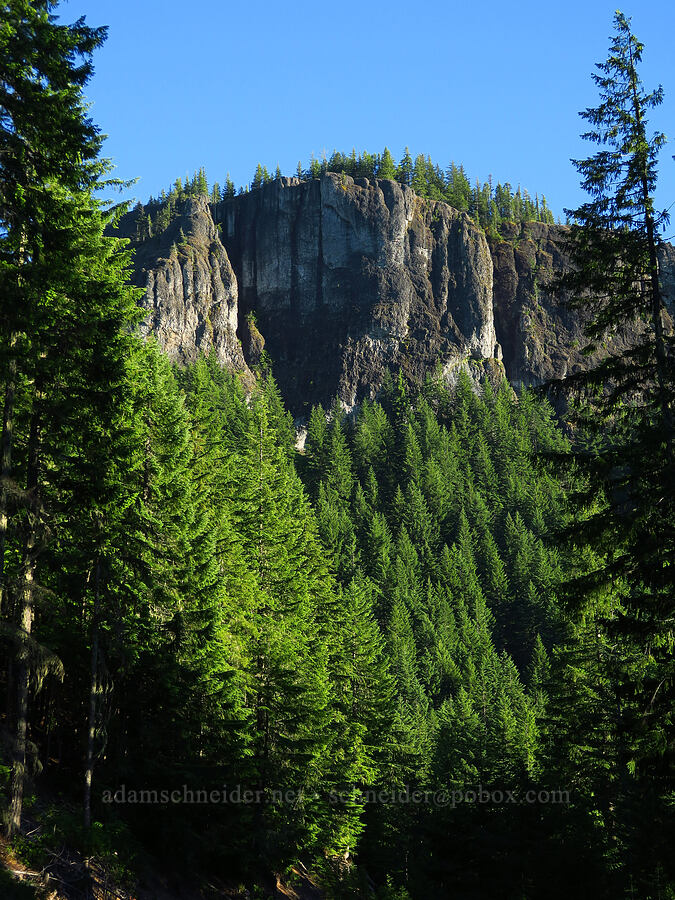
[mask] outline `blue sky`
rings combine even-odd
[[[115,161],[120,178],[140,178],[132,193],[143,200],[204,164],[210,181],[224,181],[228,170],[237,185],[250,181],[258,162],[292,175],[298,162],[334,149],[380,151],[386,144],[398,160],[407,144],[414,155],[422,151],[444,166],[452,160],[463,163],[470,177],[512,182],[545,195],[556,215],[584,200],[570,157],[588,156],[593,150],[577,138],[584,125],[577,112],[596,103],[597,95],[590,76],[594,63],[605,59],[617,0],[495,2],[488,0],[368,3],[344,0],[340,3],[204,0],[66,0],[57,9],[63,21],[85,15],[90,25],[108,24],[108,42],[95,56],[96,74],[87,89],[94,120],[109,137],[104,152]],[[622,6],[645,50],[641,72],[646,88],[662,83],[666,101],[651,117],[651,125],[672,138],[662,155],[657,202],[661,209],[675,203],[675,58],[675,4],[670,0],[632,0]]]

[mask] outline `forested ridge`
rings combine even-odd
[[[141,896],[159,870],[210,896],[279,896],[272,885],[310,879],[326,897],[426,898],[673,897],[675,888],[672,853],[675,751],[673,661],[673,338],[656,265],[660,217],[651,202],[661,136],[647,140],[644,115],[661,97],[643,92],[636,72],[642,49],[619,12],[609,58],[596,77],[604,102],[583,114],[613,150],[577,163],[592,200],[571,213],[575,269],[564,278],[578,305],[592,306],[588,344],[600,344],[607,329],[640,317],[646,324],[640,344],[548,389],[565,395],[556,415],[544,392],[515,392],[506,381],[470,378],[471,361],[450,380],[439,369],[417,384],[390,370],[377,396],[347,413],[340,402],[312,408],[301,440],[274,379],[274,361],[262,353],[252,381],[220,367],[214,353],[178,368],[140,330],[139,290],[129,286],[131,250],[112,228],[124,212],[96,199],[110,171],[81,93],[106,30],[57,24],[53,2],[7,0],[0,30],[0,381],[2,389],[0,516],[0,805],[4,827],[0,893],[13,899],[59,890],[66,897]],[[386,152],[379,158],[334,156],[335,172],[372,164],[378,178],[401,175]],[[421,157],[427,181],[414,189],[433,199],[433,166]],[[8,871],[14,859],[30,870],[22,885]],[[186,191],[209,192],[202,172]],[[138,227],[157,227],[144,210]]]
[[[456,209],[469,214],[489,234],[497,236],[502,223],[535,221],[552,224],[554,217],[543,194],[532,199],[528,191],[518,185],[515,191],[509,182],[493,184],[492,176],[483,184],[477,179],[472,186],[463,165],[452,162],[444,169],[429,157],[419,153],[413,160],[407,148],[398,165],[386,147],[382,154],[358,153],[345,154],[337,151],[319,161],[313,157],[307,168],[299,161],[295,177],[301,182],[331,172],[347,175],[353,178],[388,179],[412,188],[418,196],[434,201],[443,201]],[[187,197],[206,196],[213,205],[258,188],[282,177],[280,167],[271,175],[266,166],[258,164],[250,184],[236,188],[228,173],[223,187],[217,180],[210,186],[205,168],[177,180],[168,190],[163,190],[158,197],[151,197],[146,205],[139,203],[135,206],[137,240],[145,240],[164,231],[171,222],[179,203]]]

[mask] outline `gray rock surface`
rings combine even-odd
[[[530,222],[523,225],[507,224],[502,227],[502,240],[490,240],[494,275],[494,311],[497,336],[503,349],[505,370],[510,381],[516,388],[536,385],[553,378],[560,378],[588,368],[609,352],[620,353],[635,343],[639,328],[635,326],[618,328],[607,334],[597,353],[587,356],[581,352],[588,342],[584,335],[584,324],[587,318],[583,310],[571,310],[566,304],[566,296],[555,285],[560,276],[570,269],[570,260],[566,248],[568,228],[561,226]],[[664,245],[660,261],[662,287],[670,294],[670,304],[675,298],[675,247]]]
[[[146,331],[153,331],[170,358],[184,363],[213,348],[222,364],[247,376],[267,352],[281,390],[291,410],[302,417],[315,402],[330,403],[336,392],[347,409],[378,391],[387,368],[417,382],[439,367],[450,382],[463,369],[476,381],[497,379],[503,371],[515,387],[539,384],[550,378],[560,378],[590,365],[584,354],[583,314],[569,309],[553,284],[569,266],[565,227],[533,223],[503,225],[501,237],[488,239],[469,217],[442,203],[421,199],[410,189],[388,180],[355,179],[330,173],[308,182],[286,177],[211,207],[204,198],[183,201],[178,218],[162,234],[136,245],[136,283],[145,287]],[[661,256],[663,286],[672,304],[675,299],[675,249],[667,244]],[[601,352],[624,349],[636,338],[633,330],[610,333]],[[129,213],[121,231],[132,235],[134,218]]]
[[[222,239],[237,276],[242,312],[254,311],[284,397],[297,413],[318,401],[328,402],[337,391],[347,407],[376,392],[387,368],[402,368],[408,377],[419,380],[438,363],[457,358],[499,357],[492,310],[492,263],[484,233],[465,215],[444,204],[422,200],[410,189],[391,181],[359,179],[329,173],[316,180],[282,179],[218,205],[214,211],[215,220],[222,224]]]
[[[154,333],[160,345],[172,361],[184,363],[194,360],[201,353],[215,352],[220,363],[232,370],[250,375],[238,336],[238,298],[237,281],[204,197],[182,201],[179,214],[163,233],[135,246],[135,283],[145,289],[143,304],[148,313],[141,329],[146,333]],[[133,234],[133,214],[129,214],[121,223],[120,232]]]

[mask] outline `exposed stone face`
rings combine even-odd
[[[570,310],[563,292],[553,290],[556,280],[570,268],[570,258],[565,247],[569,233],[567,227],[531,222],[523,225],[505,225],[502,230],[502,240],[491,240],[494,275],[494,312],[497,337],[503,349],[505,370],[510,381],[516,388],[541,384],[551,378],[560,378],[587,369],[608,352],[618,353],[635,344],[639,330],[638,326],[622,327],[607,335],[597,354],[586,356],[581,352],[588,342],[584,334],[584,324],[587,318],[583,310]],[[662,288],[670,294],[671,314],[675,291],[675,247],[664,245],[660,260]]]
[[[330,173],[316,180],[283,179],[215,207],[215,219],[222,223],[222,238],[237,275],[242,311],[254,310],[284,396],[297,413],[318,401],[329,402],[336,391],[347,407],[376,392],[387,367],[401,368],[412,378],[420,379],[439,362],[471,356],[478,358],[499,356],[492,311],[492,264],[485,236],[469,217],[441,203],[423,201],[410,189],[391,181],[356,179]]]
[[[137,245],[135,281],[145,288],[146,331],[153,331],[170,358],[184,363],[213,348],[222,364],[248,376],[265,351],[273,361],[274,371],[286,401],[296,415],[306,414],[313,402],[329,403],[336,394],[347,408],[378,391],[387,367],[419,382],[438,366],[450,382],[464,369],[476,381],[496,379],[503,370],[515,387],[538,384],[589,367],[589,358],[584,356],[583,313],[570,310],[552,288],[557,277],[569,268],[565,227],[533,223],[504,225],[501,238],[489,240],[468,216],[443,203],[418,198],[411,189],[391,181],[359,179],[331,174],[306,182],[285,178],[211,208],[204,198],[183,201],[179,216],[163,234]],[[675,248],[666,244],[661,254],[662,285],[671,309],[675,301]],[[608,335],[604,349],[620,351],[636,340],[635,328]],[[122,222],[121,232],[131,236],[136,227],[131,213]]]
[[[553,294],[552,282],[569,268],[569,258],[564,248],[567,231],[564,227],[531,222],[524,225],[505,225],[502,230],[502,240],[491,240],[494,277],[494,306],[496,330],[503,349],[505,369],[512,384],[517,387],[541,384],[545,379],[563,377],[589,365],[581,351],[585,344],[582,315],[567,309],[559,296]]]
[[[220,363],[232,370],[249,373],[237,334],[238,324],[238,300],[237,281],[209,210],[206,198],[184,200],[179,215],[163,233],[137,246],[135,257],[135,282],[146,289],[142,304],[149,312],[141,328],[146,333],[154,333],[160,345],[172,361],[183,363],[195,360],[200,353],[215,352]],[[133,231],[133,214],[129,214],[121,223],[121,233]]]

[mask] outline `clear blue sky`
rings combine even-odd
[[[227,171],[238,186],[251,180],[257,161],[292,175],[299,161],[336,149],[380,151],[386,144],[398,160],[408,144],[413,155],[422,151],[444,166],[451,160],[463,164],[471,178],[506,180],[545,195],[556,215],[582,201],[577,174],[569,160],[594,151],[577,137],[584,124],[576,113],[598,99],[590,76],[594,63],[605,59],[617,0],[566,0],[560,3],[526,0],[444,0],[376,2],[296,2],[205,0],[66,0],[57,9],[64,21],[85,15],[90,25],[108,24],[108,42],[95,56],[96,73],[87,90],[94,120],[109,137],[104,152],[115,161],[119,177],[140,179],[132,193],[143,200],[204,164],[210,181],[224,182]],[[658,204],[662,209],[675,202],[675,53],[675,3],[671,0],[631,0],[621,7],[645,47],[641,73],[646,88],[662,83],[666,100],[650,121],[672,139],[661,155]],[[675,232],[675,214],[668,233]]]

